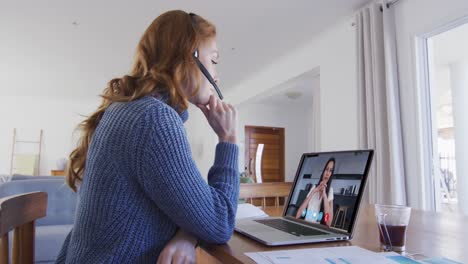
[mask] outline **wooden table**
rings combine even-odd
[[[412,210],[410,222],[407,235],[406,250],[409,254],[417,253],[428,257],[443,256],[453,260],[468,263],[468,247],[464,243],[468,243],[468,232],[467,227],[468,221],[468,217],[462,215],[446,213],[435,213],[416,210]],[[222,263],[255,263],[243,253],[248,252],[325,247],[356,245],[374,251],[380,251],[379,237],[376,219],[375,219],[373,206],[365,205],[360,211],[354,238],[350,241],[340,242],[333,242],[288,246],[270,247],[266,246],[235,232],[229,242],[225,245],[202,245],[202,249]],[[264,211],[271,216],[280,216],[282,213],[282,208],[268,207]]]

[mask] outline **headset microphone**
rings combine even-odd
[[[210,74],[204,66],[199,59],[199,55],[198,50],[195,50],[194,54],[193,52],[193,56],[199,68],[204,75],[213,86],[218,95],[221,100],[223,100],[223,96],[221,93],[221,92],[216,83]]]

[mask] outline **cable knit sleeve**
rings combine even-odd
[[[141,154],[138,159],[138,179],[145,192],[154,202],[176,225],[209,243],[226,243],[230,238],[234,228],[239,190],[238,157],[238,146],[230,143],[220,143],[216,146],[215,161],[208,175],[208,185],[203,179],[192,157],[190,148],[182,121],[175,111],[169,107],[164,107],[153,107],[147,111],[144,122],[144,131]]]

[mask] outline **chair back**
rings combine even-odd
[[[76,207],[77,205],[77,194],[75,193],[66,185],[63,177],[57,177],[47,176],[51,179],[31,180],[17,180],[5,183],[0,185],[0,198],[19,194],[33,192],[47,192],[48,196],[48,203],[47,216],[39,220],[36,224],[37,226],[58,225],[69,225],[74,223]]]
[[[288,196],[291,190],[292,184],[291,182],[271,182],[269,183],[246,183],[240,184],[240,193],[239,198],[248,200],[252,203],[252,199],[258,198],[262,198],[262,207],[265,207],[267,198],[275,198],[275,206],[279,208],[279,198]]]
[[[34,263],[34,257],[35,225],[35,221],[46,216],[47,204],[47,192],[32,192],[10,196],[0,199],[0,235],[1,239],[0,252],[0,264],[5,264],[9,263],[9,241],[8,232],[14,231],[13,236],[12,259],[12,264],[20,263],[25,264]]]

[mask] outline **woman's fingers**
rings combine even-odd
[[[215,97],[213,96],[215,95],[211,95],[209,101],[210,110],[212,110],[216,109],[217,103],[217,101]]]
[[[185,260],[184,256],[183,256],[176,254],[173,258],[171,264],[183,264],[185,263],[184,258]]]
[[[230,106],[226,103],[223,103],[223,109],[225,112],[229,112],[232,110],[228,107]]]
[[[234,115],[235,118],[237,115],[237,111],[235,107],[233,105],[229,104],[228,105],[230,109]]]
[[[216,98],[217,103],[216,104],[217,108],[216,108],[218,112],[224,112],[224,106],[225,102],[224,104],[219,98]]]
[[[169,250],[163,250],[163,251],[158,258],[157,264],[171,264],[172,260],[172,256],[173,252],[169,252]]]
[[[235,108],[231,105],[221,101],[221,100],[213,95],[211,95],[207,106],[197,105],[204,114],[213,130],[217,134],[220,141],[225,141],[233,143],[236,143],[236,138],[237,116],[237,112]]]

